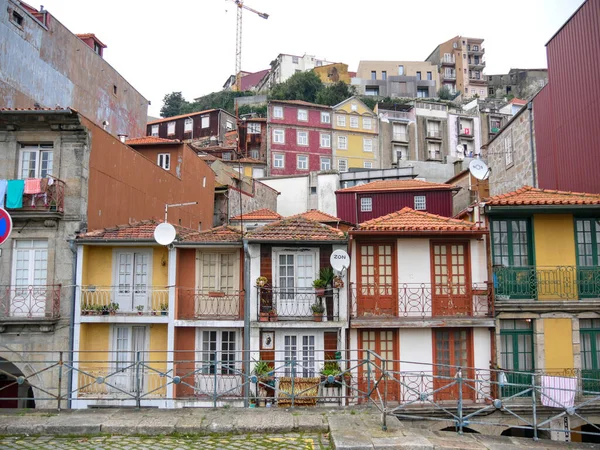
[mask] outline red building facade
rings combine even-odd
[[[319,105],[297,100],[289,101],[271,101],[268,106],[267,129],[268,174],[271,176],[305,174],[313,171],[328,170],[332,169],[332,112],[329,106]]]

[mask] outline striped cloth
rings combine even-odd
[[[547,376],[540,376],[540,382],[541,386],[540,390],[541,402],[544,406],[558,408],[565,408],[572,407],[574,403],[577,386],[577,379],[569,377]]]

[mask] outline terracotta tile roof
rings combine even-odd
[[[197,115],[204,114],[214,111],[218,110],[216,109],[210,109],[208,110],[207,110],[185,114],[160,119],[150,122],[147,123],[147,125],[157,124],[160,123],[172,121],[182,118],[192,117]]]
[[[405,206],[402,210],[359,224],[357,231],[364,231],[403,232],[437,233],[444,232],[481,233],[488,230],[480,228],[475,223],[441,216],[421,211],[416,211]]]
[[[386,180],[376,181],[369,183],[342,189],[335,192],[364,192],[387,191],[420,190],[436,190],[448,189],[446,190],[456,189],[456,187],[448,184],[436,183],[413,179],[411,180]]]
[[[339,230],[324,224],[298,216],[287,218],[281,220],[264,226],[246,235],[248,240],[253,241],[271,241],[302,242],[347,241],[344,233]]]
[[[138,145],[159,144],[176,144],[181,142],[176,139],[167,139],[154,136],[146,136],[142,137],[128,139],[125,143],[128,145]]]
[[[242,158],[238,161],[242,163],[257,164],[261,164],[266,165],[266,163],[267,162],[252,158]],[[229,162],[238,162],[234,160],[232,161]]]
[[[207,161],[213,161],[220,160],[220,158],[215,157],[217,156],[206,154],[200,154],[198,155],[202,160]]]
[[[84,33],[82,34],[76,34],[77,37],[83,40],[86,39],[91,38],[98,42],[98,44],[105,48],[107,48],[107,46],[98,39],[94,33]]]
[[[242,214],[244,215],[239,215],[232,218],[229,220],[241,220],[243,217],[243,220],[261,220],[259,221],[271,220],[273,221],[282,219],[284,217],[268,208],[264,208]]]
[[[316,221],[321,223],[330,222],[341,222],[341,219],[318,210],[313,209],[298,215],[307,219]]]
[[[319,104],[312,103],[300,100],[271,100],[268,102],[273,103],[279,103],[296,105],[303,106],[311,107],[324,108],[331,109],[331,106]]]
[[[154,242],[154,230],[158,224],[162,223],[162,221],[149,220],[127,225],[121,225],[113,227],[90,231],[78,235],[77,240],[94,241],[127,241],[131,240],[142,241],[150,241]],[[198,233],[198,231],[177,225],[173,225],[176,230],[178,240],[186,238],[188,236]]]
[[[178,242],[185,243],[230,243],[241,242],[242,236],[240,230],[230,226],[224,225],[223,226],[212,228],[208,230],[194,233],[183,238]]]
[[[514,98],[510,100],[509,103],[519,105],[524,105],[528,103],[526,100],[520,99],[518,98]]]
[[[485,200],[486,205],[493,206],[548,205],[600,205],[600,194],[570,192],[564,191],[540,189],[529,186],[525,186],[515,191],[498,195]]]

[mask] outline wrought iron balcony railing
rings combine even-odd
[[[18,286],[10,285],[0,286],[0,320],[10,319],[15,320],[29,320],[58,319],[60,316],[60,307],[61,285],[40,285]]]
[[[43,180],[43,191],[35,194],[23,194],[23,204],[22,208],[14,209],[9,209],[11,215],[15,216],[26,215],[30,215],[34,213],[64,214],[64,207],[65,185],[64,181],[54,177],[50,177]],[[52,180],[50,185],[50,180]]]
[[[208,319],[212,320],[219,319],[240,320],[243,316],[243,291],[212,291],[196,289],[182,288],[177,288],[177,319]]]
[[[450,285],[436,286],[429,283],[404,283],[396,285],[355,284],[351,287],[352,297],[351,318],[362,318],[386,316],[410,319],[415,318],[438,317],[458,317],[462,316],[471,317],[493,317],[493,303],[491,283],[479,283],[471,285]]]
[[[306,321],[310,320],[315,321],[332,321],[339,320],[339,290],[335,288],[326,288],[323,293],[318,292],[313,288],[297,288],[270,287],[266,286],[264,287],[257,287],[258,297],[258,303],[259,321],[301,320]]]
[[[125,314],[152,315],[160,315],[164,316],[168,315],[169,293],[168,287],[164,286],[131,285],[111,286],[95,286],[89,285],[80,287],[81,315],[121,315]]]
[[[528,299],[555,300],[600,299],[600,267],[595,266],[589,267],[565,266],[524,266],[522,267],[493,267],[495,293],[497,300]]]

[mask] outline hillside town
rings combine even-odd
[[[74,34],[47,10],[16,0],[0,0],[0,409],[39,410],[125,408],[181,409],[186,408],[375,408],[386,421],[421,420],[429,430],[600,444],[600,146],[594,137],[600,118],[600,0],[586,0],[546,43],[547,67],[513,68],[507,73],[487,74],[486,37],[448,36],[420,60],[361,60],[357,67],[311,54],[265,55],[263,71],[223,73],[223,90],[186,102],[179,91],[165,96],[162,118],[148,116],[149,101],[103,58],[107,47],[95,33]],[[264,14],[234,0],[239,15]]]

